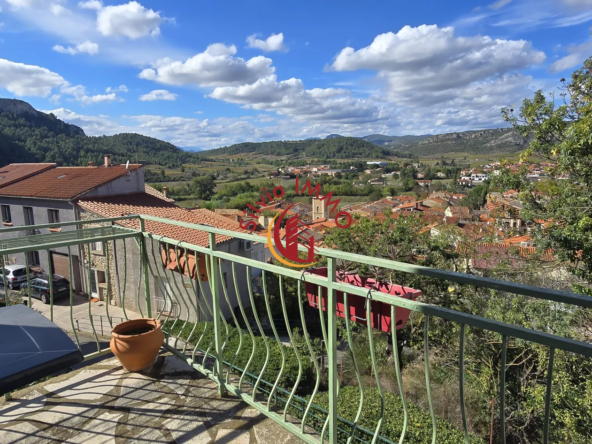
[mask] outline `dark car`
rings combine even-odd
[[[41,275],[30,280],[31,288],[31,296],[40,299],[45,304],[50,304],[50,283],[48,275]],[[53,278],[53,300],[55,300],[69,296],[70,292],[70,284],[68,280],[56,274]],[[26,281],[21,286],[21,288],[27,295],[28,291],[28,287]]]

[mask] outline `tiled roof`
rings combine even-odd
[[[162,200],[169,202],[174,202],[174,199],[168,198],[163,192],[159,191],[155,188],[147,184],[145,184],[145,192]]]
[[[146,193],[132,193],[130,194],[99,197],[76,202],[83,208],[103,217],[115,217],[132,214],[141,214],[164,218],[171,220],[195,224],[203,224],[218,228],[243,232],[237,223],[223,216],[206,209],[187,210],[153,196]],[[200,246],[209,246],[208,232],[158,222],[146,221],[145,226],[147,232]],[[136,219],[128,221],[121,221],[121,225],[139,230],[139,223]],[[216,235],[216,244],[229,240],[231,236]]]
[[[55,167],[56,163],[18,163],[12,164],[0,168],[0,188],[2,188],[40,173]]]
[[[40,198],[68,200],[73,199],[79,196],[130,172],[137,171],[142,165],[130,165],[128,171],[124,165],[107,167],[62,167],[54,168],[0,189],[0,195],[9,196]]]

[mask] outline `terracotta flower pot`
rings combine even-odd
[[[110,349],[118,359],[124,368],[129,371],[140,371],[152,365],[156,360],[159,350],[163,343],[164,337],[159,320],[148,318],[140,318],[142,319],[128,320],[114,327],[112,331],[112,338],[110,342]]]

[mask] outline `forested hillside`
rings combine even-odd
[[[111,154],[113,163],[124,163],[129,160],[133,162],[145,160],[152,164],[178,166],[184,161],[193,160],[194,154],[182,150],[169,143],[157,139],[136,134],[121,134],[112,136],[88,137],[81,128],[65,123],[54,116],[37,111],[28,104],[18,100],[0,99],[0,166],[12,163],[25,162],[54,162],[60,165],[70,166],[75,165],[86,165],[90,160],[101,164],[104,153]]]
[[[350,137],[336,137],[320,140],[312,139],[297,141],[278,141],[254,143],[250,142],[241,143],[221,148],[203,152],[203,156],[210,157],[225,155],[250,154],[282,156],[299,155],[306,155],[306,157],[321,159],[327,159],[336,158],[340,159],[351,158],[384,158],[392,153],[388,150],[380,147],[376,145],[358,138]]]

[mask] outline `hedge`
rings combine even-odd
[[[260,392],[268,394],[275,381],[281,367],[281,353],[276,340],[260,336],[255,336],[255,354],[248,370],[251,375],[244,380],[251,385],[262,369],[266,355],[265,340],[270,345],[270,353],[269,362],[260,385]],[[376,388],[367,388],[364,392],[364,407],[352,443],[371,442],[380,414],[380,396]],[[403,408],[398,394],[385,392],[385,413],[380,432],[380,443],[398,442],[403,428]],[[339,428],[339,442],[346,443],[359,405],[359,389],[355,387],[344,387],[340,389],[338,402]],[[405,444],[423,444],[432,441],[432,425],[430,413],[415,405],[407,403],[409,416]],[[302,418],[304,409],[308,402],[315,382],[315,376],[312,362],[308,356],[301,356],[303,371],[297,397],[292,400],[289,412],[294,416]],[[298,374],[298,361],[292,347],[282,346],[286,357],[285,368],[274,400],[277,405],[284,406]],[[315,396],[314,403],[306,420],[307,425],[321,432],[327,414],[328,402],[328,392],[320,392]],[[455,444],[464,442],[464,433],[451,424],[437,417],[438,444]],[[249,359],[252,348],[252,340],[248,332],[244,332],[242,346],[234,365],[233,373],[242,373]],[[199,322],[190,342],[195,344],[206,327],[206,332],[199,346],[202,351],[207,349],[213,342],[213,322]],[[231,363],[239,344],[239,331],[234,327],[229,326],[228,340],[224,352],[224,362]],[[172,330],[173,321],[163,322],[163,330],[187,341],[195,324],[188,322],[182,332],[183,322],[178,322]],[[484,443],[480,439],[470,436],[470,443]],[[222,329],[222,341],[226,339],[225,329]]]

